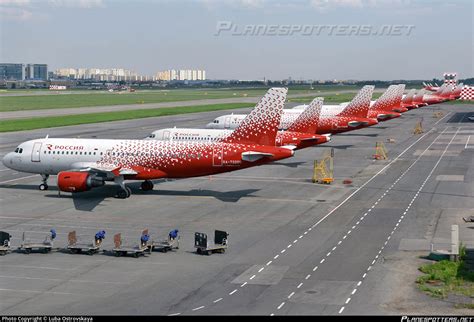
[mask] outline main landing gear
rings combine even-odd
[[[148,180],[145,180],[141,185],[141,189],[144,191],[148,191],[153,190],[154,185],[152,181]]]
[[[121,188],[117,193],[116,198],[123,199],[129,198],[131,195],[131,189],[124,184],[124,180],[123,176],[118,176],[120,177],[115,177],[114,182],[120,186]]]
[[[49,177],[49,175],[47,174],[41,174],[42,178],[42,182],[39,186],[39,190],[42,191],[48,190],[49,186],[48,187],[47,181]]]

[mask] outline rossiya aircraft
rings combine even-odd
[[[413,104],[413,99],[415,95],[416,91],[416,89],[411,89],[406,94],[402,96],[401,106],[408,109],[412,109],[417,108],[417,106]]]
[[[321,135],[315,134],[323,102],[323,98],[315,98],[304,112],[300,114],[298,118],[289,126],[287,130],[277,132],[275,146],[293,146],[297,149],[299,149],[327,142],[330,140],[330,135]],[[207,129],[179,128],[176,127],[157,130],[151,133],[146,139],[172,141],[215,141],[220,140],[232,134],[234,130],[220,129]]]
[[[400,117],[402,113],[394,112],[393,107],[397,105],[399,100],[398,96],[399,92],[398,89],[398,85],[390,85],[387,89],[377,100],[372,102],[368,112],[368,118],[375,118],[379,121],[384,121],[395,118]]]
[[[426,84],[428,83],[423,82],[424,88],[426,90],[434,92],[438,90],[440,86],[435,83],[435,85],[433,85],[430,83]]]
[[[444,85],[440,86],[438,90],[432,93],[427,94],[423,95],[422,100],[422,102],[426,104],[426,105],[430,105],[444,102],[445,101],[449,100],[454,88],[452,85],[448,85],[442,84]]]
[[[350,103],[345,106],[337,105],[323,105],[316,132],[318,134],[330,134],[343,132],[362,128],[368,126],[374,125],[378,123],[376,119],[367,118],[367,113],[374,88],[374,86],[369,85],[363,87]],[[218,117],[206,126],[208,128],[231,129],[238,125],[245,116],[245,114],[232,114]],[[285,109],[282,118],[279,129],[288,129],[289,127],[305,109]]]
[[[116,197],[124,199],[131,195],[131,190],[124,184],[125,180],[144,180],[141,186],[144,191],[153,189],[152,179],[167,178],[182,178],[202,176],[232,171],[260,165],[294,156],[293,149],[274,146],[275,141],[287,93],[287,88],[271,88],[234,132],[227,137],[217,141],[208,142],[176,142],[145,140],[75,139],[67,138],[42,138],[21,143],[14,151],[7,154],[3,159],[4,166],[18,171],[41,174],[44,182],[39,186],[40,190],[48,190],[47,180],[50,175],[57,175],[58,190],[69,192],[81,192],[105,185],[105,181],[112,181],[121,187]]]

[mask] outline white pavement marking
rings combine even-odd
[[[31,177],[36,177],[39,175],[29,175],[31,176],[27,176],[18,178],[5,181],[1,182],[0,183],[1,184],[9,183],[10,182],[17,181],[22,179],[33,178]]]
[[[405,211],[401,217],[409,210],[423,188],[428,181],[431,177],[441,161],[454,139],[457,135],[460,129],[458,126],[457,130],[445,148],[443,152],[432,169],[419,188],[417,192],[412,199],[409,204]],[[399,220],[390,234],[387,238],[384,244],[379,251],[378,254],[382,253],[381,252],[387,244],[394,232],[397,228],[401,220]],[[372,266],[375,262],[375,259],[370,266],[367,268],[367,272],[362,276],[364,280],[368,271],[371,271]],[[362,281],[358,281],[357,287],[359,287],[362,283]],[[350,294],[354,295],[357,290],[357,288]],[[339,313],[343,313],[344,307],[342,307]],[[376,259],[380,256],[376,255]],[[432,145],[431,143],[427,149]],[[424,154],[425,150],[420,156]],[[346,305],[347,303],[350,301],[346,301]],[[445,131],[441,132],[444,133]]]
[[[289,299],[296,293],[294,292],[293,292],[288,295],[288,299]]]
[[[309,229],[302,234],[305,235],[315,227],[319,225],[323,221],[338,209],[363,188],[381,173],[395,162],[413,146],[434,130],[433,128],[423,135],[414,142],[404,150],[395,158],[378,172],[374,175],[351,194],[322,218],[317,222],[311,226]],[[364,216],[374,208],[374,206],[371,207]],[[283,249],[280,254],[283,254],[287,249]],[[228,294],[231,295],[238,290],[235,290]],[[278,254],[273,257],[276,259],[280,256]],[[303,283],[300,283],[297,288],[300,288]],[[325,262],[323,258],[320,263]],[[256,276],[254,275],[249,279],[252,279]],[[286,248],[291,248],[291,243],[288,247]],[[399,177],[396,182],[401,179]],[[352,232],[350,231],[347,233],[349,234]],[[345,239],[347,235],[342,238]],[[326,256],[328,256],[332,253],[330,253]],[[283,302],[281,306],[285,304]],[[393,188],[393,183],[392,186]]]
[[[450,112],[448,112],[445,116],[433,124],[436,125],[450,114],[452,113]]]
[[[236,291],[237,293],[237,289],[234,289],[233,291],[229,293],[229,295],[233,295]]]
[[[469,135],[466,141],[465,148],[466,150],[468,147],[468,146],[470,139],[471,136]]]
[[[14,289],[0,288],[0,291],[17,292],[36,293],[43,293],[61,295],[80,295],[82,294],[74,293],[61,292],[47,291],[42,291],[28,290]]]
[[[277,310],[279,310],[284,306],[285,302],[282,302],[277,308]]]
[[[339,311],[338,313],[341,314],[344,310],[345,307],[342,307]]]
[[[205,308],[205,306],[202,306],[192,309],[192,311],[196,311],[201,309],[204,308]]]
[[[214,300],[213,303],[217,303],[223,299],[224,298],[221,298]]]

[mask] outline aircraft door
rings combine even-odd
[[[170,131],[164,131],[163,136],[163,140],[169,140],[170,136]]]
[[[225,120],[224,124],[224,128],[226,129],[230,128],[231,118],[232,117],[226,117]]]
[[[219,167],[223,165],[223,145],[218,144],[220,145],[215,145],[213,148],[213,166],[219,166]]]
[[[32,162],[40,162],[40,155],[42,143],[40,142],[37,142],[36,144],[35,142],[32,150],[31,159]]]

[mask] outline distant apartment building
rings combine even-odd
[[[205,80],[206,78],[206,71],[204,70],[200,70],[182,69],[178,70],[174,69],[170,69],[170,70],[161,71],[157,72],[156,76],[157,80],[169,81],[176,80]]]
[[[155,80],[157,77],[153,77],[140,75],[133,71],[121,68],[61,68],[56,70],[56,76],[61,77],[78,80],[86,80],[109,81],[148,81]]]
[[[12,81],[35,80],[41,80],[46,81],[48,78],[48,69],[47,64],[33,64],[11,63],[0,63],[0,80],[7,81],[7,80]]]

